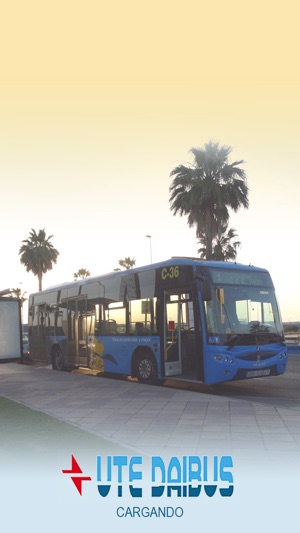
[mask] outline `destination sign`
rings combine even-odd
[[[228,284],[233,285],[252,286],[273,287],[272,281],[268,272],[263,272],[246,270],[242,270],[223,268],[219,268],[209,268],[209,270],[213,283],[223,285]]]

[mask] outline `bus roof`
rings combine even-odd
[[[210,267],[215,267],[227,269],[246,270],[261,272],[267,272],[267,270],[263,268],[254,266],[231,262],[225,262],[210,260],[211,261],[202,260],[198,258],[179,256],[174,256],[167,260],[138,267],[126,270],[115,271],[107,273],[80,279],[75,281],[65,282],[51,286],[43,290],[43,293],[52,291],[56,289],[74,287],[91,283],[98,280],[112,279],[116,279],[125,275],[133,274],[165,267],[163,266],[182,265],[191,266],[195,267],[199,266]],[[32,295],[40,293],[38,292],[32,293]]]

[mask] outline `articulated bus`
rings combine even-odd
[[[33,360],[41,360],[52,364],[53,369],[61,370],[84,366],[100,372],[130,375],[142,383],[160,383],[167,378],[200,381],[206,384],[216,384],[225,381],[279,375],[285,371],[287,363],[287,352],[279,310],[271,277],[266,269],[226,262],[206,261],[179,257],[155,264],[67,283],[30,295],[29,300],[29,331],[30,353]]]

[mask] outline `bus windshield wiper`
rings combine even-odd
[[[226,344],[228,344],[227,350],[231,350],[235,345],[239,343],[239,341],[243,338],[245,334],[233,334],[231,338],[228,340]]]
[[[225,343],[228,345],[227,350],[231,350],[235,346],[243,339],[245,345],[251,345],[249,344],[258,345],[268,344],[271,342],[277,343],[278,342],[283,342],[283,338],[277,333],[259,332],[254,333],[248,333],[232,334],[231,338]]]

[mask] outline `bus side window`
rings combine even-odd
[[[103,320],[101,322],[100,332],[104,335],[124,335],[126,332],[126,309],[122,302],[114,302],[109,304],[104,310]]]
[[[133,300],[129,302],[129,325],[128,330],[130,335],[151,335],[156,334],[156,306],[154,303],[153,299],[144,299],[142,300]]]

